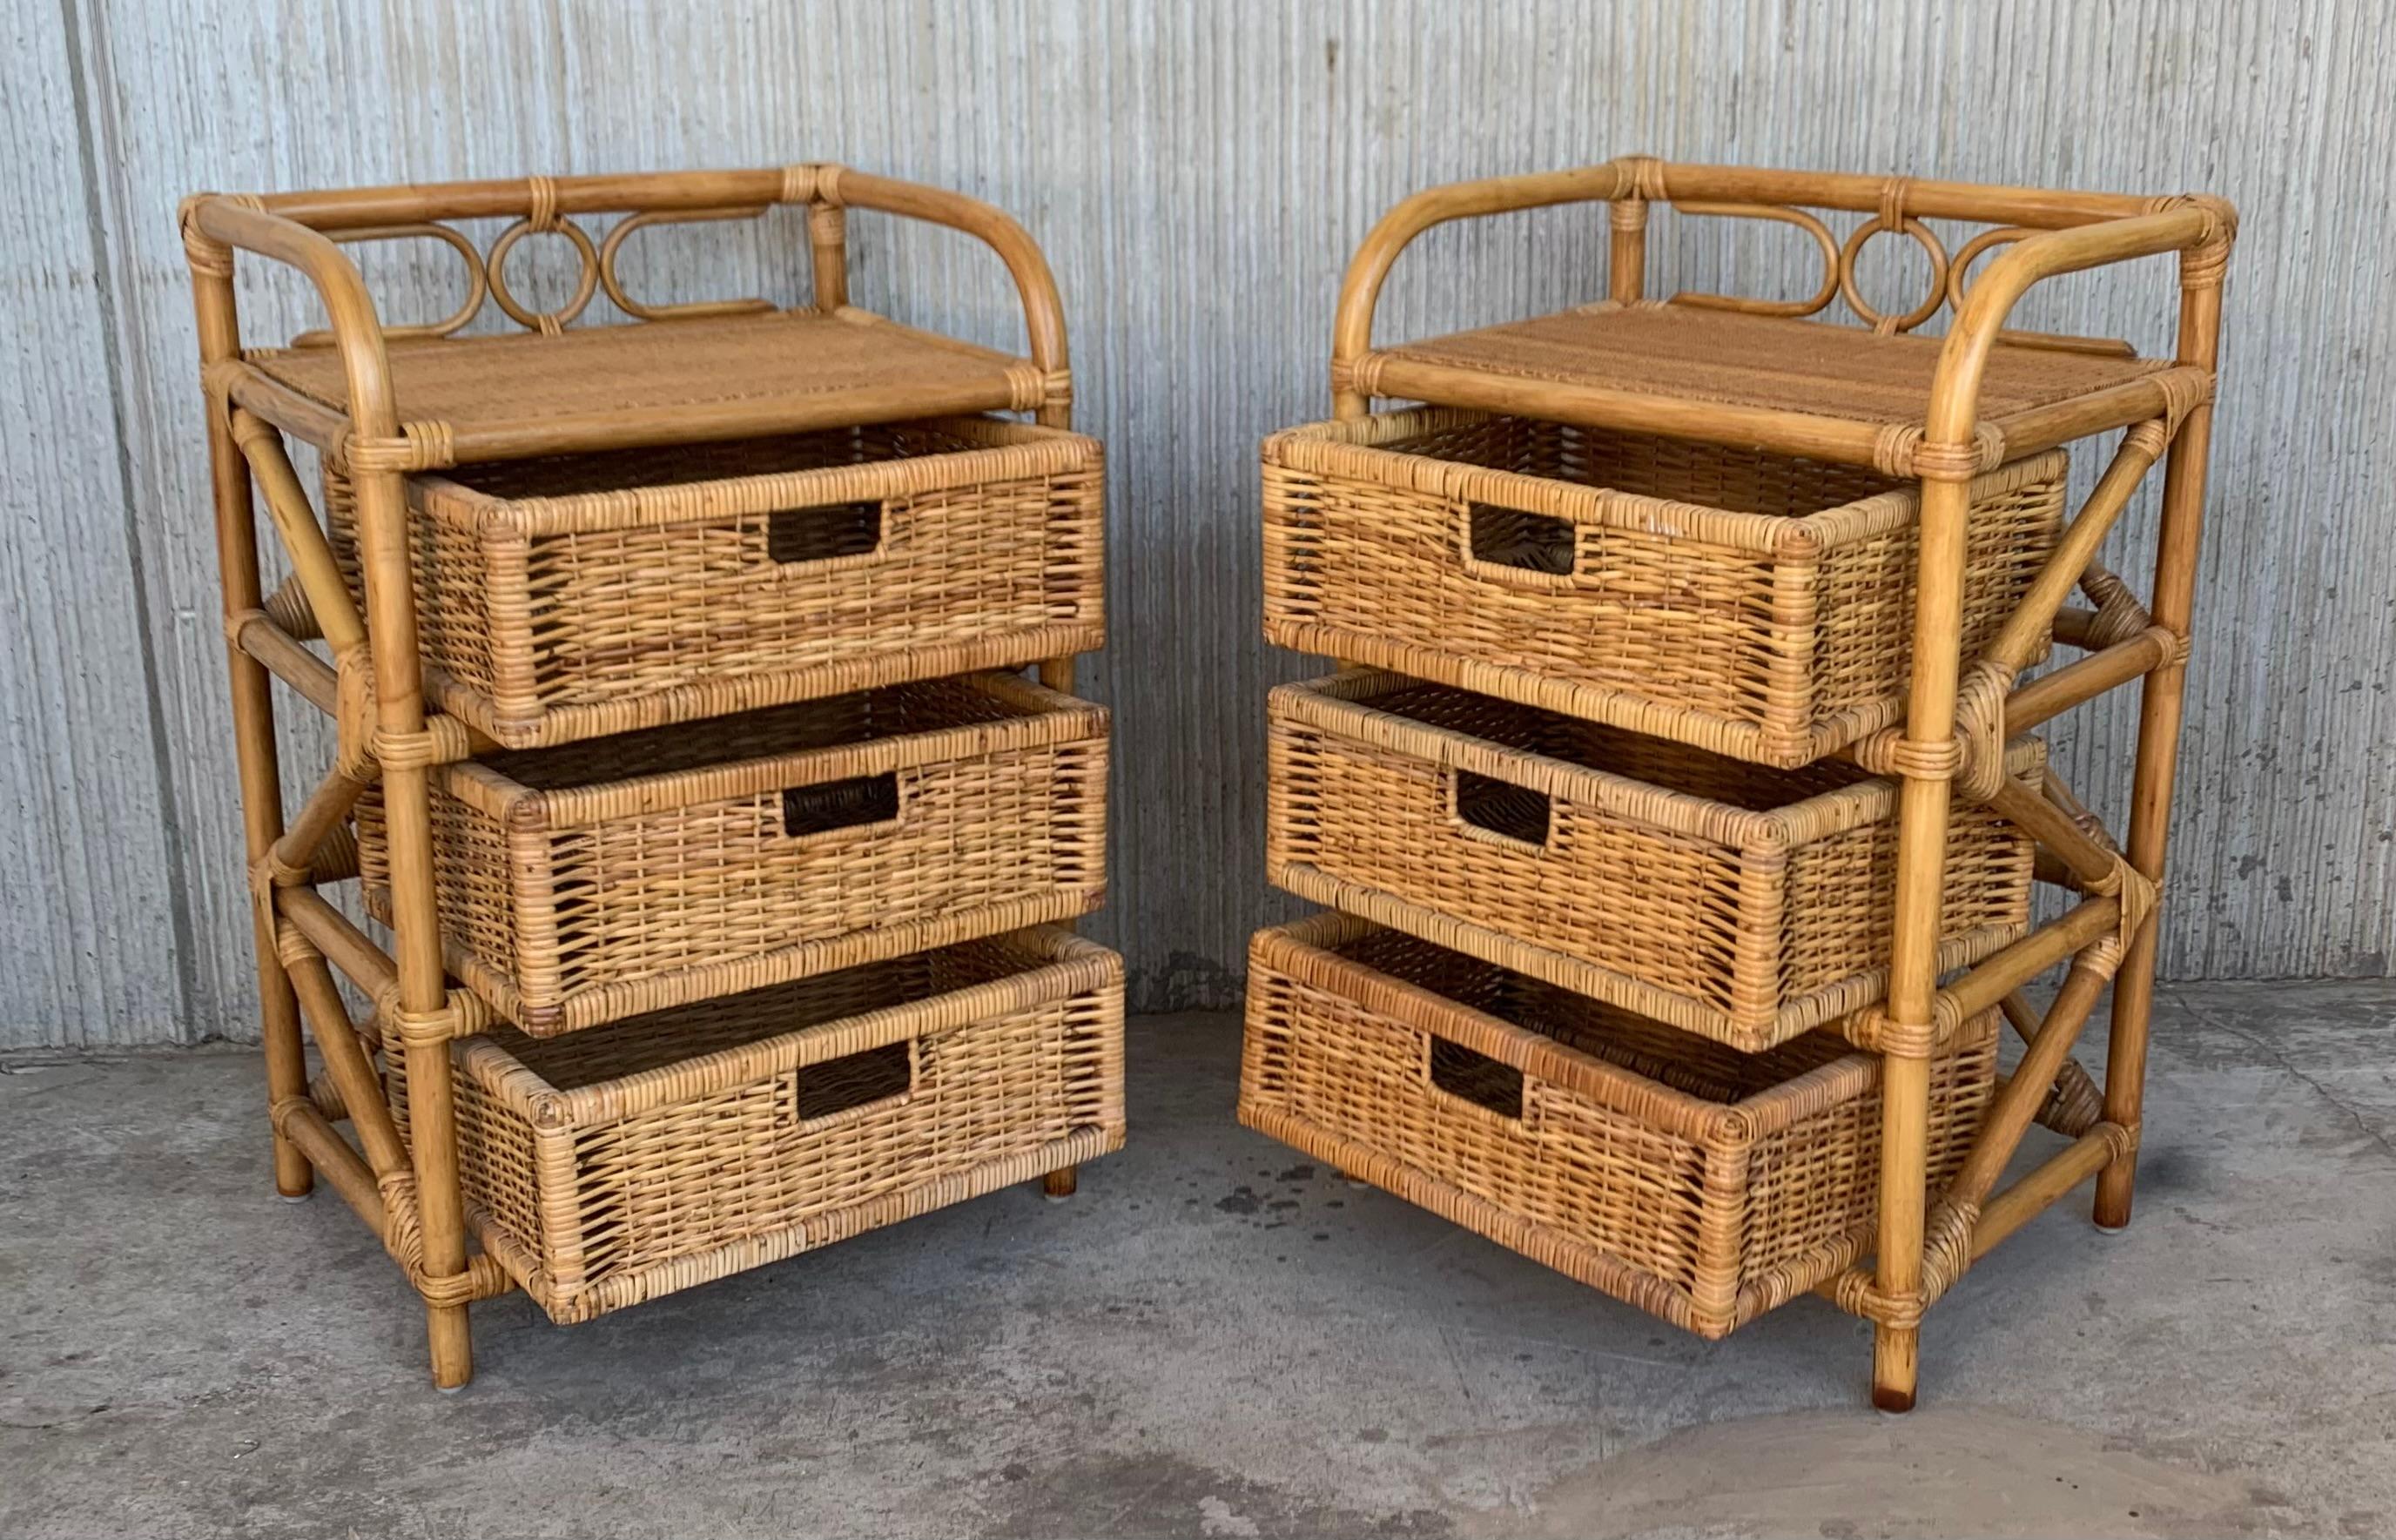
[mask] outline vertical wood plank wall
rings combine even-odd
[[[1287,909],[1258,880],[1262,693],[1308,667],[1258,642],[1257,439],[1324,411],[1324,349],[1339,267],[1368,222],[1404,192],[1439,179],[1590,162],[1618,153],[2148,191],[2216,190],[2243,208],[2164,966],[2176,977],[2386,974],[2395,928],[2396,777],[2387,767],[2396,670],[2396,383],[2386,175],[2396,159],[2396,98],[2375,70],[2396,46],[2396,15],[2373,0],[2026,0],[1976,7],[1921,0],[1535,0],[1505,5],[1136,0],[692,7],[671,0],[10,0],[0,87],[0,293],[7,302],[0,489],[0,1045],[146,1043],[250,1033],[247,946],[185,277],[171,211],[183,192],[830,159],[970,191],[1017,212],[1048,248],[1070,306],[1082,421],[1111,447],[1114,636],[1088,687],[1118,709],[1115,897],[1095,933],[1127,949],[1144,1008],[1230,1004],[1247,931]],[[1435,234],[1402,267],[1383,312],[1391,331],[1478,324],[1602,292],[1603,211],[1551,211]],[[902,318],[1011,343],[1015,312],[995,265],[961,242],[857,219],[855,295]],[[627,274],[661,297],[798,293],[805,246],[794,222],[652,232]],[[1795,294],[1814,282],[1788,232],[1662,216],[1653,270],[1657,285]],[[2168,342],[2168,272],[2066,284],[2038,297],[2030,325],[2132,326],[2145,346]],[[457,278],[433,247],[392,246],[370,265],[394,321],[447,310]],[[2076,785],[2119,788],[2136,714],[2126,698],[2070,725],[2057,749]],[[291,283],[250,270],[243,302],[267,337],[311,323]],[[1922,274],[1887,241],[1875,279],[1893,295]],[[2136,516],[2113,564],[2136,572],[2149,560]],[[518,268],[557,284],[557,253],[527,250]],[[306,723],[286,729],[296,756],[322,752]]]

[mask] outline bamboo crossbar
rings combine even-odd
[[[2062,810],[2038,791],[2007,776],[1987,804],[2060,859],[2082,888],[2092,890],[2112,880],[2118,873],[2119,858],[2092,838]]]
[[[1982,664],[2013,674],[2028,665],[2042,652],[2057,613],[2146,473],[2161,457],[2167,441],[2163,430],[2156,428],[2130,432],[2077,514],[2070,520],[2044,564],[1998,637],[1982,653]]]
[[[305,1101],[283,1101],[273,1109],[276,1131],[300,1148],[315,1174],[326,1179],[379,1239],[387,1235],[385,1208],[373,1174],[363,1156],[346,1140],[318,1109]]]
[[[252,610],[237,617],[229,628],[235,645],[328,717],[340,719],[340,677],[337,670],[276,624],[263,610]],[[460,761],[495,749],[497,745],[464,723],[443,713],[426,717],[421,729],[428,737],[424,762],[432,765]]]
[[[2059,918],[1984,960],[1937,992],[1944,1003],[1939,1015],[1960,1022],[1997,1005],[2008,993],[2120,925],[2120,901],[2110,896],[2087,898]]]
[[[324,532],[278,434],[271,426],[248,412],[235,408],[231,429],[251,469],[320,632],[336,653],[364,643],[365,628]]]
[[[391,956],[327,900],[306,887],[281,890],[275,897],[279,911],[311,944],[370,997],[380,997],[396,988],[397,969]]]
[[[341,827],[366,788],[366,783],[336,770],[329,771],[273,846],[272,863],[284,872],[301,873],[308,882],[328,881],[330,875],[319,870],[318,858],[327,839]]]
[[[1971,1235],[1970,1257],[1977,1261],[2010,1234],[2109,1164],[2124,1133],[2119,1125],[2102,1122],[1984,1204]]]
[[[261,609],[238,617],[232,627],[233,643],[244,652],[328,717],[339,716],[339,678],[333,667],[279,628]]]
[[[2085,650],[2092,648],[2097,617],[2096,611],[2089,608],[2066,604],[2057,609],[2053,620],[2053,637],[2057,643]]]
[[[378,1178],[408,1170],[408,1154],[391,1119],[379,1082],[366,1057],[323,956],[286,947],[286,955],[303,1011],[331,1078],[356,1132],[369,1168]]]
[[[2078,1137],[2101,1120],[2101,1092],[2076,1058],[2067,1056],[2057,1072],[2049,1101],[2037,1114],[2041,1123],[2069,1137]],[[2000,1005],[2006,1021],[2025,1045],[2032,1042],[2043,1019],[2019,990],[2009,992]]]
[[[2092,968],[2073,967],[2019,1064],[1986,1115],[1970,1152],[1945,1192],[1949,1202],[1978,1206],[1995,1185],[2054,1085],[2071,1049],[2103,991],[2107,979]]]
[[[2175,637],[2158,626],[2134,638],[2092,653],[2019,686],[2007,697],[2003,720],[2005,732],[2024,734],[2058,714],[2168,665],[2179,654]]]

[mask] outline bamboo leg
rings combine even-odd
[[[1062,657],[1043,660],[1038,667],[1038,676],[1042,684],[1061,694],[1071,695],[1074,688],[1077,658],[1071,654]],[[1077,1190],[1078,1166],[1068,1166],[1045,1175],[1042,1184],[1044,1195],[1051,1201],[1061,1201],[1073,1195]]]
[[[1899,836],[1888,1012],[1893,1033],[1902,1040],[1884,1053],[1876,1284],[1892,1313],[1875,1326],[1873,1402],[1884,1411],[1907,1412],[1915,1401],[1926,1191],[1930,1049],[1950,780],[1958,759],[1954,733],[1968,485],[1963,479],[1923,481],[1920,556]]]
[[[2203,516],[2211,406],[2193,408],[2170,447],[2162,502],[2161,535],[2151,610],[2158,624],[2183,637],[2189,635]],[[2130,863],[2160,886],[2163,876],[2186,670],[2183,657],[2169,662],[2148,676],[2142,687],[2138,750],[2126,855]],[[2152,999],[2159,920],[2151,914],[2132,938],[2115,979],[2106,1082],[2105,1119],[2136,1134],[2139,1126]],[[2178,353],[2182,361],[2212,367],[2217,352],[2220,289],[2217,266],[2208,283],[2191,285],[2200,252],[2184,254]],[[2093,1217],[2101,1228],[2121,1228],[2130,1220],[2136,1171],[2134,1153],[2108,1164],[2098,1176]]]
[[[261,665],[229,642],[229,669],[236,753],[243,797],[246,870],[265,856],[282,831],[283,808],[269,675]],[[213,498],[224,612],[228,619],[262,604],[248,466],[223,415],[212,405],[206,414]],[[261,1012],[261,1037],[270,1104],[307,1095],[306,1065],[297,1002],[276,951],[271,916],[262,906],[254,906],[253,935]],[[238,318],[230,273],[195,265],[193,270],[195,313],[203,364],[232,356],[238,351]],[[278,1130],[272,1136],[276,1191],[286,1199],[305,1198],[313,1189],[312,1168],[300,1149]]]
[[[400,740],[423,735],[424,718],[401,478],[389,471],[354,472],[353,484],[361,531],[379,734]],[[405,1018],[438,1018],[447,1002],[433,873],[427,771],[419,764],[385,764],[383,774],[393,916],[401,1011]],[[437,1281],[466,1269],[465,1229],[459,1172],[450,1056],[446,1042],[405,1030],[412,1154],[416,1173],[425,1276]],[[436,1387],[459,1389],[472,1377],[473,1362],[466,1306],[427,1301],[429,1352]]]

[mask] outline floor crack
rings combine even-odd
[[[2392,1162],[2396,1162],[2396,1144],[2372,1125],[2363,1113],[2314,1076],[2302,1069],[2264,1035],[2223,1018],[2190,998],[2187,991],[2176,989],[2171,991],[2179,1006],[2201,1023],[2238,1038],[2322,1098],[2346,1118],[2355,1130]]]

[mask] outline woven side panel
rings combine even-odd
[[[1865,713],[1904,687],[1917,572],[1918,531],[1911,527],[1827,551],[1820,561],[1816,587],[1816,648],[1811,666],[1819,713]],[[1968,662],[1993,640],[2030,586],[2057,540],[2067,490],[2061,455],[2043,458],[2054,462],[2054,471],[2011,489],[1983,491],[1971,504],[1966,529],[1966,579],[1963,592],[1962,657]]]
[[[1833,988],[1860,972],[1886,968],[1894,923],[1898,833],[1895,821],[1884,821],[1798,847],[1787,858],[1788,896],[1778,954],[1783,999],[1794,1000]],[[2000,817],[1959,801],[1950,812],[1940,924],[1942,940],[1978,936],[1981,955],[2026,932],[2030,908],[2034,846]]]
[[[1877,1216],[1877,1178],[1881,1135],[1879,1098],[1875,1094],[1816,1114],[1755,1143],[1750,1153],[1740,1281],[1743,1286],[1771,1280],[1790,1290],[1807,1289],[1835,1269],[1824,1249],[1851,1237],[1861,1241]],[[1932,1065],[1928,1151],[1931,1191],[1940,1189],[1963,1163],[1994,1089],[1997,1056],[1997,1019],[1990,1014],[1968,1024]]]
[[[458,801],[434,782],[429,794],[437,850],[433,874],[446,936],[515,936],[518,930],[517,884],[511,878],[506,832],[498,822]],[[388,925],[391,918],[388,821],[379,783],[360,797],[355,812],[361,883],[368,913]]]
[[[551,1235],[544,1215],[534,1130],[484,1089],[471,1075],[453,1075],[460,1187],[469,1204],[482,1212],[482,1222],[504,1232],[527,1253],[543,1256],[550,1249]]]
[[[412,494],[408,512],[408,535],[420,654],[436,675],[435,691],[453,686],[486,697],[500,688],[501,661],[497,658],[485,608],[495,580],[512,575],[511,591],[522,591],[522,546],[517,541],[511,559],[496,565],[481,534],[467,524],[428,518]],[[337,461],[327,458],[322,471],[324,522],[336,563],[363,615],[366,604],[359,555],[359,531],[353,485]]]

